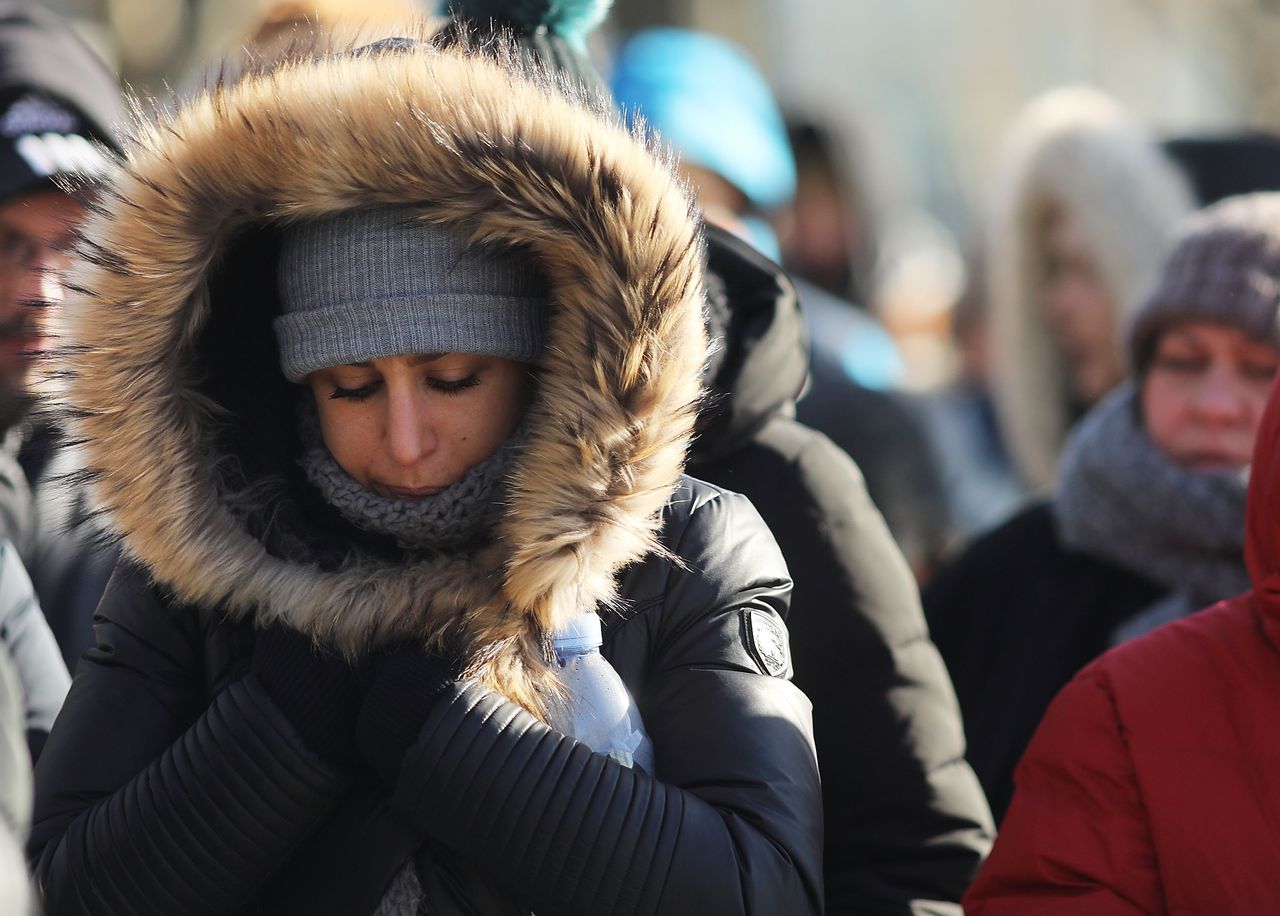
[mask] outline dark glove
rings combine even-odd
[[[252,670],[272,700],[287,716],[312,751],[334,764],[347,765],[355,761],[354,728],[360,704],[359,678],[356,670],[337,654],[317,646],[306,636],[278,624],[268,627],[257,635],[252,662]]]
[[[360,753],[379,775],[386,786],[394,788],[406,752],[418,737],[427,720],[436,701],[458,674],[458,664],[454,658],[426,649],[419,645],[395,647],[372,660],[368,669],[367,689],[356,727],[356,744]]]

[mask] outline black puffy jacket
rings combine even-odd
[[[357,54],[313,58],[192,100],[159,129],[144,129],[80,244],[63,313],[77,346],[66,355],[68,390],[97,498],[121,533],[131,565],[121,568],[102,603],[97,636],[39,763],[31,852],[49,913],[369,913],[408,857],[416,857],[429,913],[816,913],[822,909],[820,792],[807,699],[791,684],[783,613],[790,584],[776,546],[746,499],[685,480],[680,473],[696,415],[703,357],[701,239],[678,181],[636,138],[545,85],[527,82],[503,65],[399,43]],[[521,246],[546,269],[552,315],[522,447],[492,543],[465,556],[411,554],[351,528],[305,484],[296,465],[299,388],[281,378],[273,333],[279,219],[326,214],[382,201],[412,201],[425,218],[467,227],[478,240]],[[394,788],[358,764],[346,775],[308,751],[298,731],[247,666],[259,625],[278,622],[352,656],[404,641],[448,640],[472,674],[448,688],[413,743]],[[545,635],[585,609],[600,609],[607,620],[606,652],[634,693],[656,749],[656,778],[632,771],[543,726],[532,714],[553,688]]]
[[[678,552],[686,568],[652,554],[622,577],[623,613],[607,616],[604,653],[630,686],[656,747],[658,779],[634,772],[553,732],[484,686],[458,682],[434,709],[393,793],[376,785],[368,773],[355,779],[312,754],[248,668],[256,631],[221,614],[175,604],[136,567],[119,568],[98,611],[97,648],[88,653],[37,771],[37,811],[30,845],[49,914],[371,913],[406,858],[417,854],[431,914],[524,912],[555,913],[820,912],[820,815],[807,700],[790,684],[781,616],[791,587],[775,545],[746,499],[688,479],[669,505],[661,543]]]
[[[788,416],[806,373],[803,324],[789,280],[780,268],[728,233],[708,226],[709,293],[729,318],[724,324],[724,353],[690,460],[690,472],[750,498],[777,540],[795,583],[788,620],[796,683],[814,703],[814,727],[823,778],[826,898],[828,913],[953,913],[993,842],[994,830],[984,796],[964,756],[964,729],[947,671],[928,634],[916,586],[853,462],[823,434]]]

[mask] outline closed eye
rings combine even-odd
[[[349,389],[334,385],[334,391],[329,395],[330,399],[350,399],[357,402],[366,400],[374,394],[382,384],[379,380],[359,387]]]
[[[433,390],[446,395],[453,395],[474,387],[481,382],[478,374],[474,373],[466,377],[458,380],[428,379],[427,385]]]

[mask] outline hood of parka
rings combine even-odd
[[[717,462],[747,444],[772,417],[791,412],[808,379],[809,360],[807,335],[795,288],[783,268],[725,229],[710,225],[706,226],[707,251],[706,282],[710,329],[716,338],[709,343],[720,350],[709,364],[708,396],[698,420],[697,436],[690,457],[690,468],[696,475],[699,466]]]
[[[662,506],[678,481],[698,407],[705,340],[702,322],[702,240],[686,194],[667,161],[605,113],[499,61],[402,41],[399,45],[291,63],[199,96],[159,123],[139,126],[108,192],[82,233],[65,310],[67,401],[85,448],[96,497],[131,553],[176,599],[264,623],[278,620],[353,655],[400,638],[448,641],[462,651],[469,673],[537,713],[555,681],[547,665],[546,632],[578,612],[616,602],[616,573],[656,548]],[[354,544],[334,563],[275,551],[262,529],[273,525],[270,480],[288,471],[254,444],[273,429],[293,429],[297,391],[281,379],[269,321],[278,313],[271,238],[282,223],[383,204],[412,204],[426,220],[465,227],[476,243],[519,246],[537,260],[549,281],[552,314],[525,449],[511,472],[506,508],[492,544],[466,557],[389,556]]]
[[[1253,458],[1250,468],[1245,521],[1245,561],[1252,587],[1249,597],[1259,614],[1263,628],[1275,648],[1280,652],[1280,378],[1272,388],[1255,440]]]
[[[1118,362],[1122,365],[1123,335],[1120,330],[1156,275],[1170,239],[1171,227],[1195,208],[1188,187],[1173,162],[1163,155],[1154,138],[1108,97],[1088,87],[1071,86],[1054,89],[1033,101],[1018,117],[1005,138],[987,214],[985,265],[994,380],[992,389],[1004,439],[1027,486],[1040,491],[1056,482],[1058,457],[1074,417],[1070,368],[1054,326],[1047,319],[1042,299],[1050,266],[1044,238],[1046,218],[1055,212],[1066,212],[1075,220],[1098,280],[1115,305],[1114,323]]]

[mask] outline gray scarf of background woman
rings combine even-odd
[[[1247,472],[1198,472],[1177,466],[1152,440],[1141,423],[1138,388],[1128,381],[1094,407],[1072,433],[1061,460],[1060,481],[1053,508],[1061,541],[1066,548],[1101,559],[1168,588],[1171,594],[1118,628],[1113,635],[1113,645],[1250,587],[1243,556]]]

